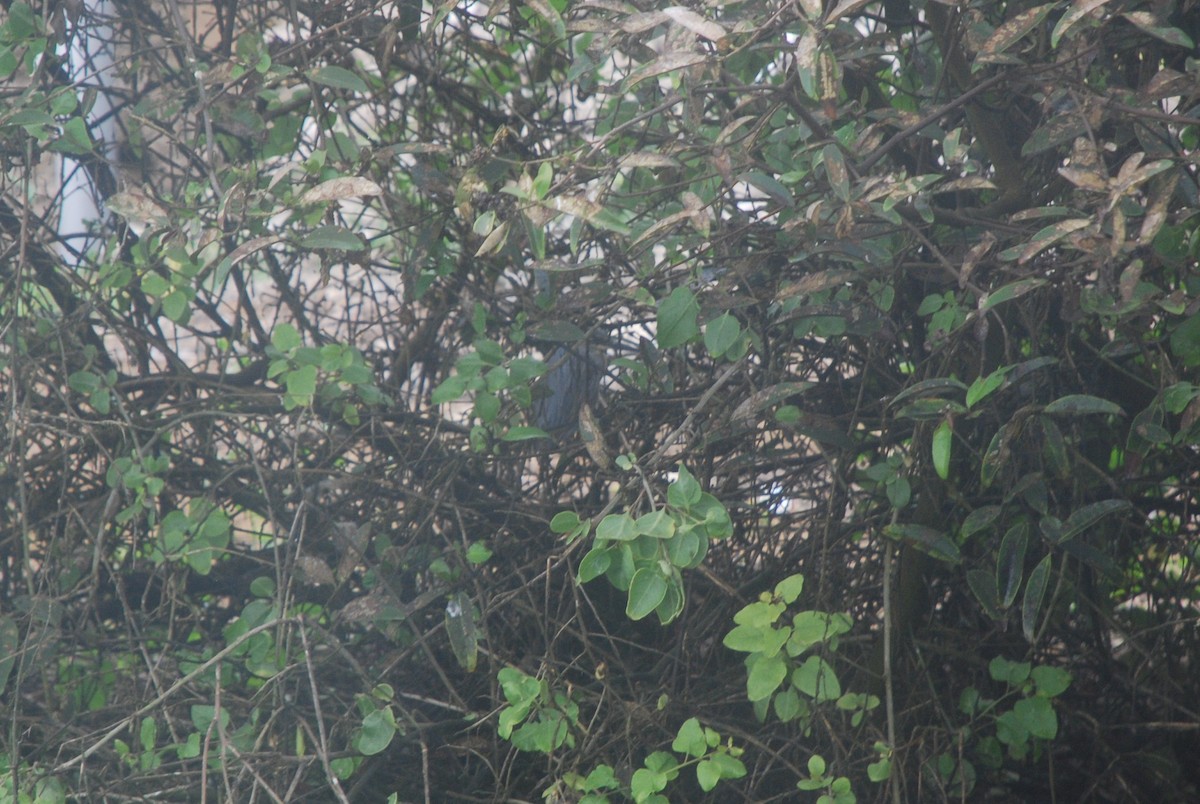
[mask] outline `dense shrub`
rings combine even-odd
[[[384,800],[703,800],[1189,800],[1200,794],[1196,502],[1200,427],[1196,11],[1189,2],[894,2],[616,3],[168,3],[115,0],[82,8],[4,3],[0,297],[0,626],[1,800]],[[86,237],[57,223],[69,197],[61,166],[81,175],[106,217]]]

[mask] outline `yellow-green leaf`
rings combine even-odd
[[[935,470],[939,477],[944,480],[948,479],[949,475],[953,435],[953,427],[950,420],[946,419],[941,422],[935,430],[932,439],[932,456]]]

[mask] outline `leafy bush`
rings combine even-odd
[[[445,3],[201,3],[190,18],[168,3],[110,0],[60,14],[50,5],[8,2],[0,26],[0,251],[0,748],[0,799],[445,800],[740,800],[1197,799],[1198,589],[1195,511],[1200,430],[1200,185],[1197,180],[1197,15],[1190,3],[1020,2]],[[87,196],[104,212],[83,231],[66,224]]]

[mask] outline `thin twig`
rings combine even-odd
[[[326,729],[320,703],[318,686],[315,677],[310,646],[308,642],[303,622],[299,630],[303,647],[318,734],[318,744],[319,756],[331,789],[338,800],[344,804],[349,804],[349,800],[342,789],[339,781],[333,772],[329,760],[329,753]]]
[[[652,468],[656,468],[664,456],[667,450],[671,448],[683,433],[691,429],[696,419],[720,388],[724,386],[737,372],[748,359],[749,352],[730,367],[706,390],[681,424],[665,437],[660,445],[647,459],[646,464]]]
[[[892,752],[892,763],[890,774],[892,798],[893,804],[901,804],[901,793],[897,769],[895,765],[896,731],[893,679],[891,658],[892,621],[891,588],[894,544],[889,538],[885,545],[883,581],[883,668],[888,738],[889,747]]]
[[[136,720],[155,708],[206,671],[226,658],[249,639],[284,622],[296,622],[294,617],[272,619],[247,631],[194,670],[181,678],[168,689],[123,719],[94,744],[76,757],[60,764],[53,769],[52,774],[59,774],[81,764],[110,742]]]

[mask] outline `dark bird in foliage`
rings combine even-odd
[[[557,437],[568,435],[577,425],[580,409],[585,403],[593,406],[598,396],[606,365],[604,353],[599,347],[577,344],[556,347],[547,358],[548,371],[541,379],[534,391],[533,420],[536,426]]]

